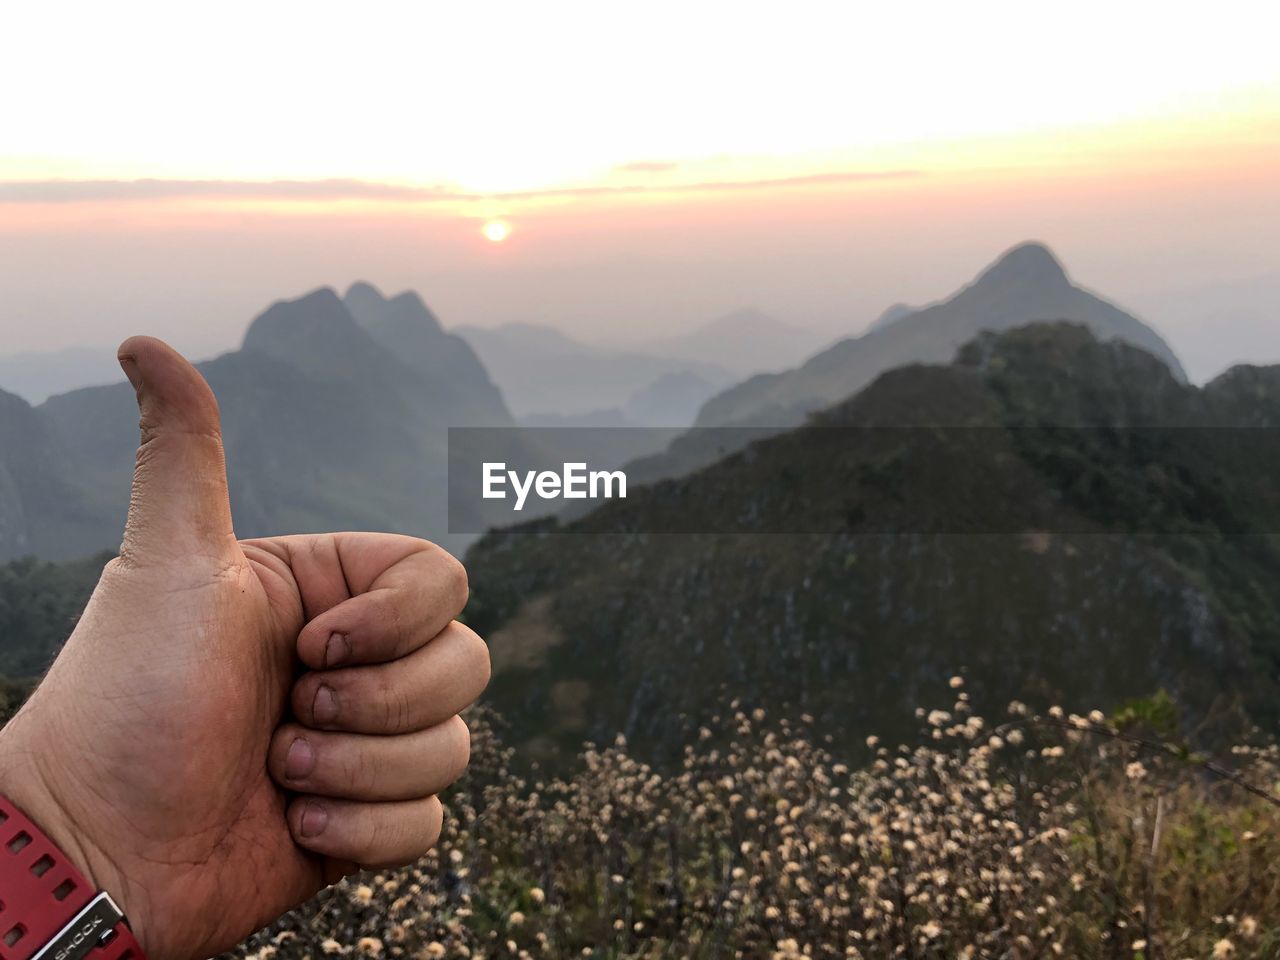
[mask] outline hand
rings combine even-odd
[[[40,687],[0,735],[0,789],[42,827],[92,882],[120,902],[150,960],[187,960],[220,952],[359,866],[400,864],[420,857],[438,838],[443,810],[435,795],[459,776],[468,760],[469,736],[457,713],[477,697],[489,679],[484,641],[454,620],[467,599],[465,572],[453,557],[425,541],[393,535],[349,533],[236,541],[231,522],[216,400],[199,373],[168,346],[150,338],[133,338],[121,345],[120,360],[138,395],[142,432],[125,535],[119,558],[108,564],[81,620]]]

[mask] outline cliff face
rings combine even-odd
[[[415,292],[408,291],[388,299],[366,282],[352,285],[343,300],[353,317],[375,342],[416,373],[425,392],[426,410],[436,410],[453,426],[503,426],[512,424],[511,416],[498,389],[470,345],[461,337],[444,331],[439,321]]]

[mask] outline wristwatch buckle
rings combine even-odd
[[[116,935],[118,925],[124,920],[124,915],[107,892],[100,892],[60,931],[46,944],[32,956],[31,960],[80,960],[88,955],[94,948],[107,943]]]

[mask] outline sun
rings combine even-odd
[[[511,227],[507,222],[500,220],[492,220],[485,223],[482,229],[483,235],[490,241],[494,243],[500,243],[507,239],[511,232]]]

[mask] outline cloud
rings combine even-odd
[[[661,173],[673,171],[679,167],[679,163],[672,161],[638,161],[614,166],[613,171],[621,173]]]
[[[452,186],[414,186],[353,179],[245,181],[221,180],[173,180],[167,179],[0,181],[0,203],[34,203],[139,202],[175,199],[222,198],[289,201],[342,200],[401,201],[419,203],[454,202],[476,200],[508,200],[565,199],[654,194],[682,194],[848,184],[919,176],[915,170],[891,170],[887,171],[839,171],[773,178],[654,184],[588,185],[487,193],[463,190]]]
[[[836,185],[898,179],[919,176],[919,171],[904,169],[884,171],[839,171],[782,177],[647,185],[643,184],[609,185],[552,188],[487,195],[496,199],[516,200],[541,198],[610,196],[615,195],[724,192],[823,185]]]
[[[210,197],[294,200],[383,199],[388,200],[424,200],[457,198],[458,193],[447,188],[415,187],[352,179],[247,181],[207,180],[140,179],[136,180],[78,180],[0,181],[0,202],[19,203],[46,203],[161,200],[165,199]]]

